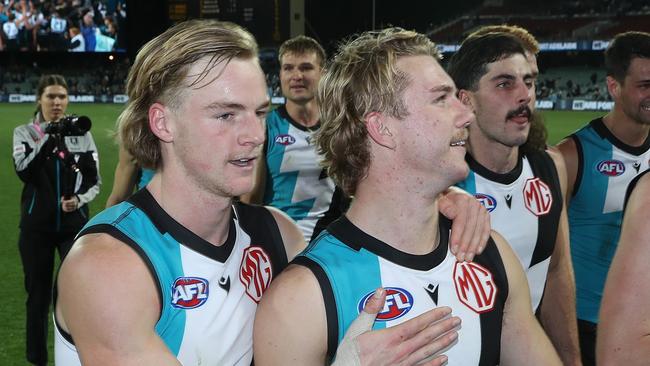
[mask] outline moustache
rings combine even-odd
[[[511,118],[516,116],[525,114],[526,117],[530,118],[532,112],[528,105],[521,105],[520,107],[515,110],[512,110],[508,112],[506,118]]]

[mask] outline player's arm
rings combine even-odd
[[[601,306],[597,345],[597,361],[599,365],[647,365],[650,358],[650,277],[648,270],[648,258],[650,258],[650,227],[648,223],[648,205],[650,205],[650,174],[646,174],[637,184],[628,201],[617,250],[610,268],[604,290]]]
[[[305,249],[306,245],[303,234],[302,233],[294,221],[286,214],[282,211],[274,207],[266,206],[273,216],[277,224],[281,234],[287,256],[288,261],[291,261],[294,257]]]
[[[136,185],[137,173],[138,169],[131,155],[120,145],[118,163],[115,169],[114,181],[112,190],[106,203],[107,208],[117,204],[127,199],[133,192]]]
[[[563,157],[566,174],[566,193],[564,197],[566,206],[568,207],[572,196],[573,196],[577,178],[577,174],[579,167],[579,158],[576,144],[573,138],[568,137],[559,142],[555,147],[551,147],[549,151],[559,151]]]
[[[501,341],[501,366],[517,365],[544,366],[558,365],[562,364],[553,346],[533,314],[528,284],[519,260],[503,237],[494,231],[492,235],[500,253],[505,268],[508,281],[508,294],[503,315]]]
[[[327,365],[327,323],[323,297],[318,282],[310,270],[301,266],[291,265],[274,281],[264,295],[256,313],[254,332],[254,357],[256,365]],[[344,349],[348,351],[343,354],[337,353],[337,358],[341,357],[346,359],[341,365],[409,365],[436,366],[444,364],[446,357],[438,354],[443,349],[450,345],[457,337],[456,328],[460,322],[459,318],[449,316],[451,310],[445,306],[431,310],[398,326],[369,332],[373,322],[365,322],[367,314],[361,314],[361,327],[350,326],[354,333],[349,337],[347,332],[343,342],[352,342],[339,345],[339,350]],[[374,301],[370,301],[366,309],[376,314],[383,306],[385,299],[385,293]]]
[[[450,187],[442,193],[438,201],[438,206],[441,213],[446,217],[452,221],[452,231],[450,239],[450,249],[459,261],[469,260],[470,262],[476,254],[480,254],[486,246],[490,233],[490,216],[486,209],[473,196],[461,189],[456,187]]]
[[[267,169],[266,156],[263,148],[262,151],[257,159],[255,167],[254,179],[254,184],[253,188],[250,193],[245,194],[240,197],[240,200],[245,203],[252,204],[263,204],[264,195],[266,184]]]
[[[566,205],[563,205],[560,217],[557,235],[554,250],[551,257],[543,300],[541,304],[541,321],[545,330],[559,354],[564,365],[582,365],[581,361],[577,328],[575,282],[570,254],[568,224]],[[561,154],[557,151],[548,151],[555,164],[560,183],[562,196],[566,196],[566,168]]]
[[[57,319],[62,327],[70,333],[75,342],[82,365],[181,365],[155,332],[154,327],[160,316],[160,301],[155,282],[145,263],[129,246],[106,234],[89,234],[78,240],[62,264],[58,279]]]

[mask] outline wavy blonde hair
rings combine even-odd
[[[440,60],[440,55],[434,43],[424,35],[399,28],[389,28],[385,30],[366,32],[340,46],[338,52],[327,66],[326,71],[320,82],[317,95],[320,112],[321,127],[316,136],[319,153],[323,156],[323,164],[327,169],[329,176],[349,195],[354,195],[359,181],[366,175],[370,160],[370,148],[364,119],[366,115],[372,112],[386,113],[395,118],[402,119],[407,116],[408,112],[403,100],[403,93],[410,82],[408,75],[397,68],[396,64],[399,57],[422,55],[431,56]]]
[[[149,107],[156,102],[175,108],[179,108],[186,89],[195,87],[204,80],[213,68],[236,58],[248,58],[257,57],[258,51],[257,43],[251,34],[239,26],[232,23],[213,20],[190,20],[174,26],[150,41],[141,48],[129,72],[126,88],[129,100],[124,110],[118,118],[117,124],[119,140],[127,151],[131,154],[141,167],[155,169],[160,166],[161,153],[159,141],[149,127],[148,115]],[[205,68],[188,83],[186,80],[189,70],[194,63],[205,58],[209,59]],[[214,80],[205,80],[207,84]]]

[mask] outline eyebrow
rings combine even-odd
[[[490,81],[494,81],[502,79],[511,80],[515,80],[517,76],[510,74],[504,73],[491,77]],[[531,73],[527,73],[522,76],[524,80],[528,79],[532,79],[536,78],[536,74],[535,74]]]
[[[427,90],[431,93],[444,92],[448,92],[450,93],[454,91],[454,87],[453,87],[450,85],[439,85]]]
[[[205,107],[205,109],[228,109],[243,110],[247,107],[239,103],[228,103],[214,102]],[[269,108],[270,104],[270,100],[269,102],[268,100],[256,107],[255,110],[263,109],[265,108]]]

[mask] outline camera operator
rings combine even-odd
[[[21,212],[19,246],[25,279],[25,288],[27,292],[26,341],[27,360],[35,365],[47,365],[47,328],[51,294],[55,247],[59,252],[59,256],[62,260],[69,250],[76,234],[88,220],[89,212],[87,204],[98,195],[100,182],[97,150],[90,131],[90,120],[86,117],[65,117],[68,101],[67,83],[62,75],[43,75],[40,80],[37,91],[37,108],[34,119],[29,123],[15,128],[13,138],[13,157],[17,175],[24,183],[21,199]]]

